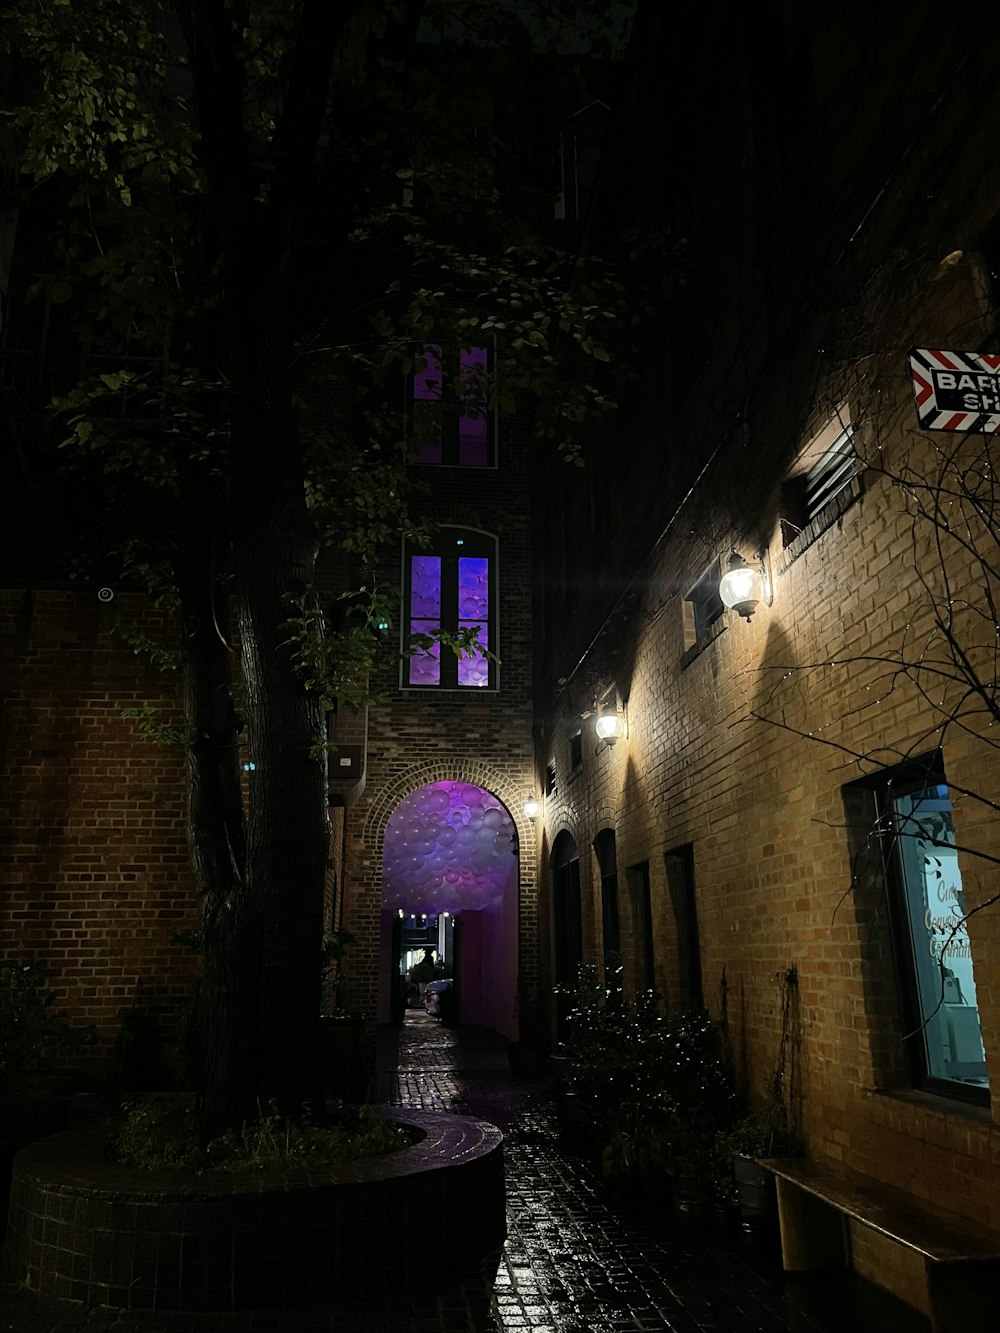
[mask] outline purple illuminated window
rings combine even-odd
[[[417,687],[488,688],[495,686],[495,665],[486,654],[495,641],[494,603],[495,539],[486,534],[467,530],[443,529],[435,552],[408,555],[406,596],[409,613],[408,623],[411,636],[475,629],[479,648],[458,658],[438,643],[413,646],[405,662],[404,684]]]
[[[461,396],[465,410],[459,419],[458,430],[459,464],[463,466],[487,466],[489,462],[489,423],[486,390],[486,376],[488,372],[488,356],[486,347],[462,349],[460,354]]]
[[[424,349],[422,369],[419,364],[413,376],[413,399],[415,404],[423,403],[428,404],[439,403],[442,397],[441,348],[430,344]],[[421,443],[417,462],[424,464],[439,464],[443,462],[442,440],[439,435],[436,439],[426,439]],[[416,418],[419,430],[423,420],[418,411]],[[427,412],[426,417],[430,418],[431,414]]]
[[[458,626],[464,629],[476,628],[478,642],[481,648],[489,648],[488,635],[489,613],[489,560],[484,557],[461,557],[458,561]],[[488,660],[482,651],[477,651],[471,656],[463,656],[458,662],[458,685],[480,687],[489,685]]]
[[[489,347],[462,348],[457,354],[446,354],[439,345],[426,345],[412,380],[415,429],[422,437],[416,459],[420,464],[486,467],[494,464],[494,416],[488,404],[487,379],[492,364]]]
[[[410,630],[413,635],[430,635],[441,628],[441,556],[421,555],[410,557]],[[409,660],[409,683],[416,685],[436,685],[440,683],[440,643],[434,642],[414,650]]]

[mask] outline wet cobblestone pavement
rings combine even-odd
[[[504,1127],[509,1234],[496,1271],[459,1282],[450,1273],[447,1253],[419,1290],[301,1311],[201,1315],[139,1314],[46,1299],[6,1286],[0,1294],[0,1329],[7,1333],[208,1333],[503,1333],[929,1333],[929,1322],[886,1294],[849,1274],[784,1276],[773,1259],[752,1257],[729,1240],[689,1238],[667,1219],[629,1206],[607,1192],[588,1166],[564,1150],[554,1118],[551,1079],[516,1077],[508,1071],[503,1042],[489,1034],[445,1027],[413,1012],[403,1027],[381,1033],[375,1099],[382,1103],[478,1115]]]

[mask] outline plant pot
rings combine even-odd
[[[737,1189],[737,1200],[742,1218],[764,1217],[776,1213],[776,1195],[773,1175],[758,1165],[753,1158],[740,1154],[735,1154],[733,1160],[734,1172]]]
[[[695,1169],[687,1167],[684,1162],[679,1161],[673,1183],[673,1212],[675,1220],[689,1230],[694,1230],[701,1234],[708,1234],[713,1228],[716,1201],[711,1184]]]

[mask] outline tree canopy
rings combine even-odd
[[[536,437],[578,458],[580,423],[615,406],[608,374],[626,323],[621,290],[599,263],[554,246],[557,124],[586,97],[595,55],[610,55],[618,11],[593,3],[419,3],[246,0],[12,0],[6,32],[16,89],[13,121],[23,187],[18,260],[36,299],[51,308],[57,394],[52,407],[66,459],[113,501],[131,573],[177,609],[184,704],[191,850],[204,916],[205,958],[199,1075],[208,1134],[237,1123],[269,1097],[290,1110],[312,1097],[313,1044],[319,1007],[322,889],[327,850],[324,707],[362,701],[393,599],[377,578],[387,544],[422,533],[412,512],[417,432],[402,387],[433,346],[461,347],[496,339],[495,367],[473,389],[486,410],[531,406]],[[250,734],[258,767],[249,796],[241,788],[237,737]],[[350,595],[357,614],[348,628],[330,625],[330,596]],[[451,412],[471,394],[468,382],[425,407],[429,414]],[[337,586],[320,586],[317,559],[330,551]]]

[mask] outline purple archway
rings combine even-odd
[[[462,940],[457,956],[460,1021],[491,1027],[509,1037],[516,1036],[518,842],[514,822],[505,805],[487,790],[464,781],[438,781],[414,790],[399,803],[387,822],[383,845],[383,919],[401,918],[404,926],[448,921]]]

